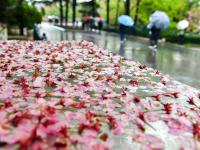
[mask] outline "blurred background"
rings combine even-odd
[[[119,26],[117,19],[119,15],[125,13],[133,18],[135,23],[134,27],[128,33],[143,36],[148,36],[146,26],[148,24],[150,15],[152,11],[161,10],[167,13],[170,18],[170,26],[164,36],[169,41],[175,42],[178,34],[177,28],[176,26],[179,21],[183,19],[187,19],[190,23],[189,27],[187,29],[186,42],[198,43],[200,38],[199,34],[200,28],[199,24],[200,24],[200,0],[183,0],[179,1],[169,0],[0,0],[0,20],[1,24],[6,24],[8,29],[8,34],[17,34],[11,31],[14,29],[19,30],[19,35],[24,35],[23,28],[32,29],[34,24],[35,23],[39,23],[43,21],[48,21],[58,25],[65,26],[73,26],[80,27],[84,16],[89,16],[93,17],[100,16],[103,18],[104,24],[104,29],[111,31],[117,31]]]

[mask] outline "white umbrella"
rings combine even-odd
[[[181,20],[183,21],[178,22],[177,27],[178,30],[185,30],[189,25],[189,21],[185,20]]]
[[[150,28],[154,26],[158,28],[159,29],[165,30],[168,26],[169,26],[170,22],[169,18],[165,12],[160,11],[156,11],[151,15],[150,20],[150,24],[147,26]]]

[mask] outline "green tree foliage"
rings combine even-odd
[[[125,13],[124,2],[123,0],[110,0],[110,25],[116,25],[117,21],[117,17],[120,15]],[[106,10],[106,0],[100,0],[98,1],[100,5],[100,13],[104,19],[105,18],[106,18],[107,13]]]
[[[130,0],[130,16],[134,19],[136,15],[136,11],[137,7],[139,7],[138,11],[138,15],[139,25],[144,24],[144,25],[148,24],[150,15],[151,15],[152,11],[158,10],[163,11],[165,11],[170,17],[170,19],[172,23],[173,24],[186,17],[190,7],[188,7],[192,4],[188,2],[188,0],[142,0]],[[110,21],[111,25],[115,25],[116,24],[116,20],[119,15],[125,13],[125,1],[123,0],[110,0]],[[101,9],[101,14],[105,19],[106,17],[106,0],[100,0],[96,2],[99,2]],[[137,2],[140,1],[139,6],[137,6]]]
[[[54,3],[50,5],[47,5],[45,8],[45,13],[48,17],[49,16],[51,15],[60,16],[59,5],[59,3]],[[69,9],[70,12],[69,13],[70,17],[72,13],[70,10],[72,10],[70,9]],[[71,4],[70,2],[70,7],[71,8]],[[65,12],[65,8],[64,6],[64,10]]]
[[[83,16],[87,15],[92,16],[98,16],[99,14],[98,10],[100,6],[98,6],[100,5],[96,3],[96,0],[92,0],[94,1],[80,3],[80,7],[79,11],[82,15]]]
[[[137,15],[138,24],[136,25],[140,27],[142,26],[140,25],[145,26],[148,24],[151,13],[156,10],[164,11],[165,12],[169,15],[171,23],[170,27],[175,29],[176,24],[181,20],[188,17],[189,12],[194,9],[195,10],[198,6],[199,8],[199,0],[130,0],[130,15],[134,20]],[[125,8],[126,0],[110,0],[109,12],[110,16],[110,24],[111,26],[115,26],[118,24],[117,19],[119,15],[124,14],[125,14],[126,10]],[[105,20],[107,15],[106,6],[107,0],[95,0],[96,2],[99,6],[100,12],[100,14]],[[50,6],[46,7],[46,11],[48,15],[55,15],[59,16],[59,9],[58,5],[55,3]],[[79,11],[82,10],[83,12],[83,8],[78,3],[77,6],[77,18],[81,19],[82,16]],[[72,15],[71,9],[69,12],[69,17],[73,16]],[[88,8],[84,8],[86,10],[88,10]]]
[[[29,6],[27,3],[23,3],[21,6],[16,9],[10,12],[8,15],[10,15],[10,17],[8,17],[8,23],[11,25],[17,25],[30,28],[32,27],[34,23],[40,23],[42,18],[42,13],[41,13],[36,9],[37,8],[33,6]]]
[[[48,16],[54,15],[56,16],[60,16],[59,5],[59,3],[57,2],[53,3],[51,5],[47,5],[45,8],[45,15]],[[72,4],[70,0],[68,12],[69,20],[72,20]],[[80,7],[79,5],[78,8],[76,10],[77,18],[81,18],[82,16],[80,12],[79,13]],[[65,2],[63,2],[63,12],[66,12]]]
[[[190,25],[188,29],[188,31],[199,32],[199,27],[200,19],[199,15],[200,17],[200,8],[198,8],[194,9],[196,8],[193,9],[189,12],[188,19],[190,23]]]
[[[173,0],[142,0],[141,5],[140,3],[139,19],[142,23],[147,24],[149,22],[149,18],[151,14],[152,11],[158,10],[166,12],[169,16],[172,23],[172,24],[177,22],[187,17],[188,8],[188,0],[175,1]]]
[[[32,28],[34,23],[38,23],[41,22],[42,18],[42,13],[38,11],[36,7],[28,5],[28,3],[24,1],[18,5],[15,5],[19,3],[18,2],[17,0],[1,0],[2,6],[4,11],[0,10],[0,16],[2,16],[1,20],[0,21],[7,23],[10,26],[19,26],[20,30],[20,33],[23,34],[23,27]],[[12,7],[15,6],[17,7]]]
[[[1,22],[5,23],[7,20],[7,14],[11,12],[10,11],[14,10],[15,9],[21,4],[23,0],[0,0],[0,22]]]

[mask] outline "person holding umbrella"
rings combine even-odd
[[[119,23],[120,25],[119,30],[121,43],[123,43],[125,41],[126,37],[126,33],[128,32],[128,28],[132,26],[133,26],[134,23],[132,18],[130,16],[126,15],[120,15],[118,18]]]
[[[179,36],[178,40],[180,44],[183,44],[184,42],[184,37],[186,28],[188,28],[189,24],[189,23],[186,19],[182,20],[179,22],[178,21],[177,28],[179,31]]]
[[[169,25],[170,24],[169,17],[166,15],[167,14],[161,11],[154,11],[150,17],[150,22],[147,27],[150,31],[150,44],[149,48],[154,49],[152,50],[157,50],[158,39],[159,39],[160,34],[161,30],[165,30]]]

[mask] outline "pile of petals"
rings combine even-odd
[[[197,90],[173,80],[168,76],[164,75],[157,71],[113,53],[106,51],[87,41],[75,42],[67,42],[1,41],[0,44],[0,149],[21,149],[44,150],[52,150],[56,149],[75,150],[134,150],[138,149],[147,150],[175,149],[179,150],[190,149],[200,149],[200,94]]]

